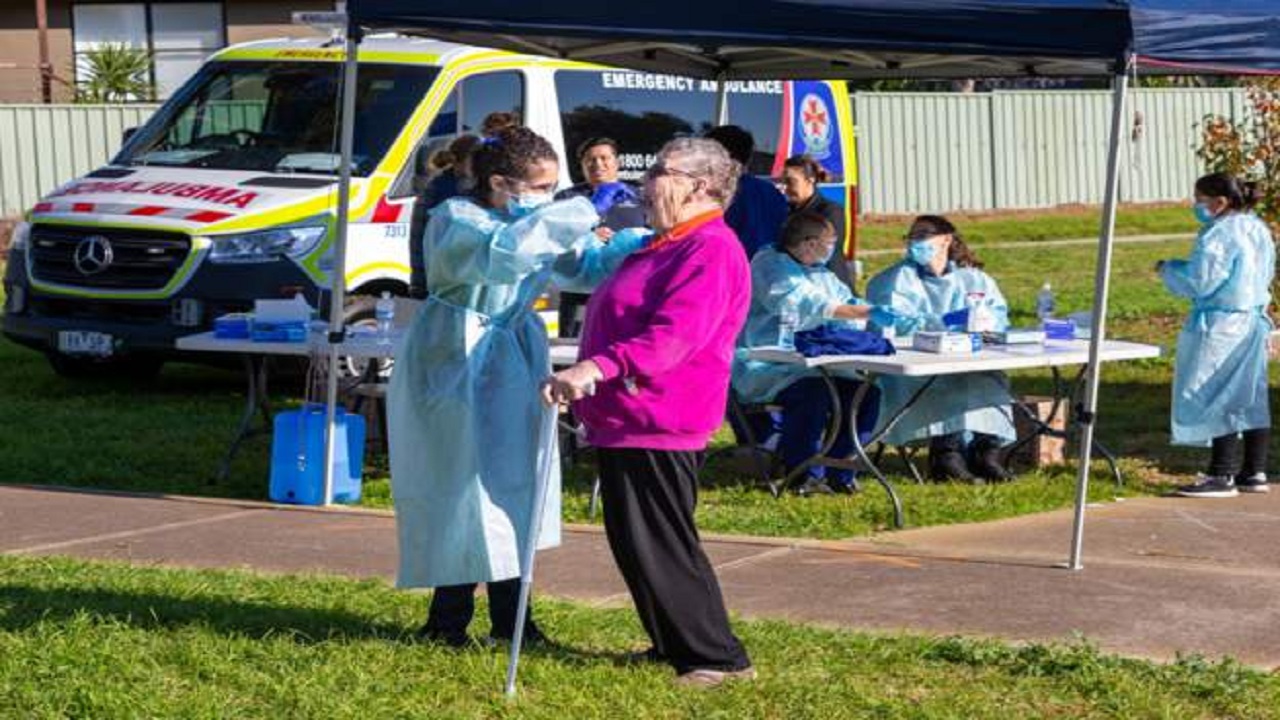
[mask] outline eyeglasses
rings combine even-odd
[[[518,188],[522,188],[534,192],[552,194],[558,189],[558,181],[554,181],[538,185],[533,185],[522,179],[508,176],[504,176],[504,179]]]
[[[647,170],[646,175],[647,178],[655,179],[659,177],[668,176],[680,176],[696,180],[700,179],[697,175],[681,169],[660,164],[654,164]]]

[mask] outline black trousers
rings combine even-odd
[[[694,521],[697,492],[697,477],[703,458],[702,452],[666,451],[623,448],[597,448],[605,526],[612,553],[631,594],[640,619],[657,652],[681,674],[694,669],[738,670],[751,666],[746,651],[732,631],[715,573],[702,549]]]
[[[444,635],[459,635],[465,633],[474,614],[475,593],[478,583],[435,587],[425,629],[429,633]],[[520,589],[520,578],[487,583],[491,636],[508,640],[513,636]],[[526,633],[532,624],[532,603],[530,603],[526,624]]]
[[[1236,434],[1224,435],[1213,440],[1208,475],[1215,476],[1249,477],[1258,473],[1266,473],[1270,436],[1270,428],[1259,428]]]

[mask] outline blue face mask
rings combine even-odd
[[[834,243],[825,253],[823,257],[820,260],[818,264],[823,265],[827,264],[833,257],[836,249]]]
[[[937,253],[937,246],[927,239],[914,239],[909,242],[907,255],[910,260],[921,267],[928,267]]]
[[[552,202],[554,196],[550,193],[527,193],[518,195],[509,195],[506,208],[508,213],[513,217],[518,218],[528,215],[542,206]]]
[[[1196,218],[1202,225],[1212,222],[1215,218],[1215,216],[1205,203],[1195,203],[1193,207],[1193,212]]]

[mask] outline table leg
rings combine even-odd
[[[246,373],[247,383],[246,402],[243,414],[235,435],[215,475],[210,484],[223,481],[229,476],[231,464],[241,445],[245,440],[260,432],[271,433],[271,412],[267,392],[267,361],[265,357],[256,355],[243,355],[242,360]],[[255,418],[260,412],[262,416],[263,429],[255,431],[253,427]]]
[[[1024,410],[1025,415],[1034,427],[1034,432],[1026,438],[1020,440],[1008,450],[1012,454],[1036,437],[1045,436],[1061,439],[1070,439],[1070,431],[1058,431],[1050,425],[1064,407],[1069,414],[1067,425],[1074,430],[1081,424],[1075,419],[1072,405],[1088,369],[1088,365],[1083,365],[1072,380],[1069,389],[1064,388],[1061,373],[1057,367],[1051,368],[1053,376],[1053,401],[1048,418],[1043,420]],[[1123,476],[1119,469],[1116,455],[1095,437],[1094,446],[1109,466],[1117,487],[1123,487],[1124,483]]]
[[[830,396],[833,412],[829,414],[828,420],[818,452],[806,460],[788,473],[780,480],[769,483],[768,487],[772,495],[776,498],[780,498],[782,494],[796,483],[810,467],[821,464],[838,439],[841,414],[839,395],[834,383],[829,377],[825,369],[820,368],[821,376]]]
[[[857,424],[858,412],[862,403],[869,392],[873,381],[873,377],[869,376],[858,386],[848,412],[849,422],[849,429],[855,453],[859,459],[873,475],[889,496],[894,509],[894,527],[901,529],[904,525],[904,517],[901,501],[893,486],[867,454],[859,436]],[[834,391],[835,383],[823,367],[823,376]]]

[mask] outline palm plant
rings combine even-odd
[[[79,65],[76,101],[86,103],[113,103],[147,101],[154,99],[154,87],[150,79],[151,55],[147,51],[116,43],[108,43],[99,46],[84,55]]]

